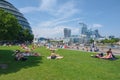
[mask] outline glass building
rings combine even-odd
[[[71,36],[71,29],[65,28],[64,29],[64,38],[72,37]]]
[[[15,8],[12,4],[5,0],[0,0],[0,9],[2,9],[12,14],[17,18],[20,25],[25,29],[29,29],[32,34],[32,31],[30,26],[27,20],[23,15],[23,14],[19,12],[19,10]]]
[[[87,31],[88,31],[87,26],[87,25],[83,23],[78,23],[81,25],[82,29],[81,30],[81,34],[86,35]]]

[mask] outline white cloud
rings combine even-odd
[[[94,25],[91,27],[95,28],[99,28],[104,26],[100,24],[93,24]]]
[[[36,25],[39,27],[54,27],[65,23],[77,21],[80,21],[80,18],[69,19],[69,21],[67,18],[67,20],[64,18],[60,18],[62,19],[57,19],[48,21],[42,22]]]
[[[20,10],[20,12],[24,13],[35,12],[33,11],[38,11],[40,10],[36,7],[26,7],[18,9]]]
[[[34,6],[29,6],[22,8],[18,9],[23,13],[27,13],[36,12],[37,11],[42,12],[42,11],[47,13],[53,16],[61,18],[59,17],[69,17],[75,14],[79,11],[81,10],[79,10],[75,7],[76,3],[75,5],[74,1],[69,1],[65,3],[61,4],[58,3],[57,0],[41,0],[39,4],[40,5],[36,7]]]
[[[18,9],[23,13],[29,13],[39,11],[53,11],[51,10],[55,7],[57,0],[40,0],[40,3],[37,3],[40,5],[35,7],[36,6],[29,6]]]
[[[40,27],[35,29],[34,27],[33,32],[35,35],[39,35],[39,37],[44,37],[42,36],[47,37],[54,37],[59,34],[62,35],[63,33],[63,28],[61,26],[57,26],[53,28],[46,27],[48,28],[46,28]]]
[[[72,30],[72,34],[78,34],[79,30],[78,28],[74,28],[70,26],[57,26],[53,28],[46,27],[48,28],[44,28],[40,27],[42,28],[37,28],[35,29],[34,27],[33,32],[35,35],[39,35],[39,37],[43,37],[43,36],[48,38],[55,37],[63,37],[64,33],[63,32],[64,28],[68,28]]]
[[[47,10],[48,11],[54,8],[57,2],[57,0],[41,0],[41,4],[39,8],[41,9],[39,10],[46,11]]]
[[[61,16],[62,14],[63,17],[68,16],[69,18],[72,14],[73,15],[79,11],[77,10],[79,9],[75,8],[75,3],[72,1],[70,1],[63,4],[64,5],[59,6],[59,9],[57,10],[55,15],[57,16]]]
[[[73,34],[75,34],[79,32],[79,29],[71,26],[64,26],[63,23],[65,23],[74,21],[78,21],[81,19],[79,18],[71,19],[71,20],[64,18],[60,18],[58,19],[52,20],[40,23],[36,25],[33,29],[33,33],[36,35],[48,37],[62,36],[63,36],[63,29],[66,28],[70,28],[71,29]]]
[[[80,21],[80,18],[74,18],[76,19],[65,20],[57,22],[56,25],[64,23],[72,22],[76,21]]]
[[[34,34],[36,35],[48,37],[63,36],[63,29],[65,28],[69,28],[71,29],[73,34],[76,34],[74,33],[78,32],[79,29],[71,27],[72,26],[64,26],[64,23],[72,22],[76,21],[80,21],[80,18],[75,18],[71,19],[70,17],[72,17],[77,13],[78,13],[79,10],[76,7],[76,5],[73,0],[70,0],[69,2],[69,0],[65,2],[60,4],[57,1],[59,0],[40,0],[39,6],[35,7],[36,6],[30,6],[22,8],[19,10],[23,13],[28,13],[28,14],[32,12],[36,12],[39,13],[44,12],[46,15],[46,13],[56,18],[57,19],[54,19],[50,20],[49,17],[47,21],[43,21],[32,25],[35,25],[32,27],[33,31]],[[31,24],[34,22],[30,21],[32,22]]]

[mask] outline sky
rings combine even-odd
[[[60,37],[64,37],[63,29],[66,28],[67,28],[71,29],[72,35],[79,35],[80,33],[81,27],[79,23],[83,22],[84,23],[86,24],[88,28],[93,30],[98,29],[100,34],[103,36],[108,36],[113,35],[117,37],[120,37],[120,0],[6,0],[8,1],[14,5],[26,18],[30,24],[31,27],[34,35],[36,36],[34,37],[42,37],[51,38]]]

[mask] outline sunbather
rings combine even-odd
[[[21,60],[24,61],[28,59],[25,57],[24,56],[20,51],[21,50],[16,50],[14,56],[15,54],[15,60],[17,61]]]
[[[114,57],[114,55],[112,53],[111,48],[106,52],[108,53],[104,56],[100,58],[109,59],[115,58]]]
[[[59,55],[60,54],[50,53],[52,54],[48,57],[46,58],[49,59],[62,59],[64,57]]]
[[[104,53],[100,53],[94,56],[94,57],[98,58],[107,59],[111,59],[115,58],[115,57],[112,52],[111,49],[111,47],[106,53],[105,57],[103,54]]]
[[[25,56],[40,56],[40,54],[38,53],[27,52],[23,52],[21,53]]]

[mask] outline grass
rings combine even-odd
[[[90,57],[91,54],[95,54],[96,53],[92,53],[77,51],[61,49],[60,49],[55,52],[61,55],[65,57],[64,58],[60,60],[47,60],[46,57],[50,55],[50,51],[44,47],[37,48],[33,51],[36,52],[38,52],[44,56],[42,57],[29,57],[27,61],[24,62],[20,61],[15,61],[13,55],[12,57],[13,51],[13,50],[20,49],[20,47],[16,46],[9,47],[1,46],[0,47],[0,64],[7,64],[9,68],[5,69],[0,69],[0,80],[119,80],[120,78],[120,70],[119,72],[120,64],[120,59],[118,59],[114,61],[107,60],[94,58]],[[116,56],[119,58],[120,58],[120,56]]]

